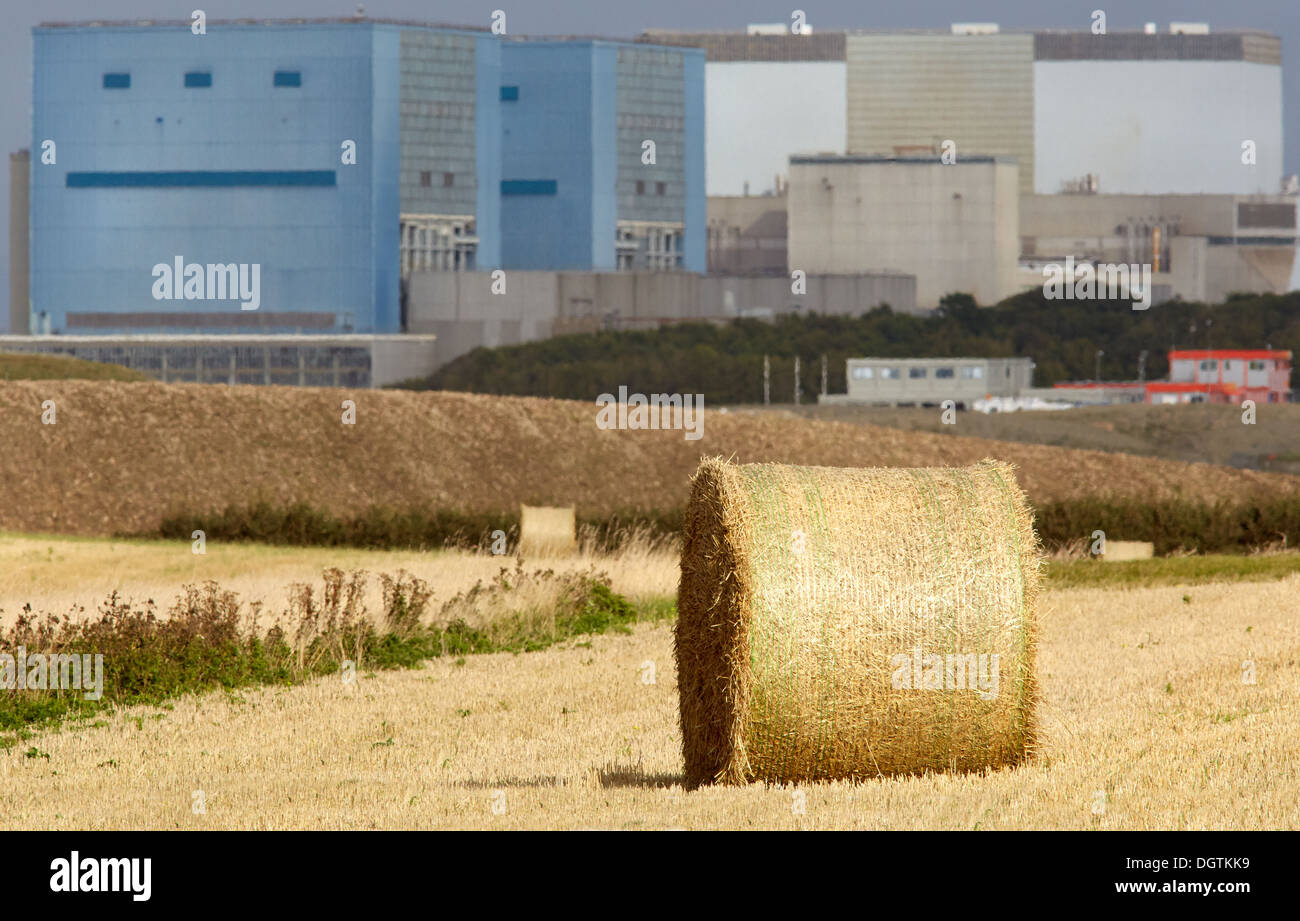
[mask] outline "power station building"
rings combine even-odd
[[[703,271],[705,262],[703,53],[694,50],[586,40],[527,41],[469,29],[391,21],[339,20],[209,21],[200,35],[185,22],[46,24],[33,30],[35,59],[30,197],[30,307],[16,333],[116,336],[214,334],[390,335],[407,329],[406,281],[416,272],[509,269]]]
[[[644,34],[649,40],[702,48],[707,52],[709,196],[779,193],[789,155],[831,153],[873,156],[905,156],[939,152],[945,141],[952,141],[958,155],[1001,156],[1017,161],[1021,194],[1053,194],[1089,183],[1106,194],[1276,194],[1283,171],[1281,39],[1263,32],[1211,32],[1206,24],[1178,24],[1167,32],[1003,31],[995,24],[956,23],[948,30],[856,31],[763,35],[655,31]],[[1250,141],[1249,163],[1243,161],[1245,141]]]
[[[35,29],[34,122],[31,186],[31,306],[35,333],[100,334],[223,332],[397,333],[400,329],[399,252],[426,245],[412,228],[459,222],[468,240],[460,254],[472,264],[499,264],[499,42],[487,34],[370,22],[208,23],[206,34],[194,35],[188,24],[46,25]],[[229,267],[234,265],[248,296],[236,297]],[[42,161],[49,140],[55,157]]]
[[[1261,32],[1212,32],[1207,24],[1177,23],[1140,32],[1004,31],[992,23],[956,23],[948,30],[812,32],[795,34],[647,33],[654,40],[698,47],[708,51],[709,270],[772,273],[799,269],[840,274],[891,269],[917,274],[917,306],[934,307],[945,292],[964,290],[985,303],[1043,284],[1043,265],[1066,261],[1150,264],[1156,302],[1171,297],[1215,301],[1235,292],[1286,292],[1297,261],[1296,181],[1283,176],[1281,39]],[[979,163],[990,158],[1015,166],[1019,212],[1000,204],[988,239],[960,232],[974,213],[972,191],[939,170],[902,169],[907,162]],[[837,186],[823,171],[809,184],[811,164],[827,167],[839,157],[838,174],[887,172],[892,179],[861,192],[856,180]],[[936,237],[913,239],[912,230],[935,221]],[[987,242],[1019,236],[1017,245],[998,245],[991,265]]]

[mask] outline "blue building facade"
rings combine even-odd
[[[403,279],[420,270],[705,268],[704,52],[599,41],[520,42],[477,31],[368,20],[209,22],[203,35],[183,23],[46,25],[35,29],[30,288],[33,333],[112,335],[214,333],[388,334],[403,331]],[[655,142],[655,164],[642,163],[643,141]]]
[[[205,35],[193,35],[188,25],[59,26],[35,28],[34,151],[53,140],[54,164],[35,156],[31,192],[31,294],[34,332],[100,333],[237,332],[387,333],[400,331],[399,253],[402,213],[453,208],[468,214],[478,239],[477,266],[494,266],[498,258],[499,109],[485,89],[499,85],[499,41],[489,35],[364,22],[209,24]],[[435,198],[422,161],[408,151],[417,142],[441,162]],[[236,283],[256,292],[256,297],[231,296]],[[460,69],[457,74],[437,74],[439,64]]]
[[[565,41],[513,40],[502,45],[502,263],[510,268],[550,270],[680,269],[702,272],[706,269],[706,203],[704,187],[704,51],[595,40]]]

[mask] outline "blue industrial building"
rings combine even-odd
[[[186,22],[44,25],[35,29],[30,286],[32,333],[113,335],[212,333],[388,334],[403,331],[403,279],[412,271],[508,268],[705,270],[704,52],[634,43],[509,40],[484,31],[358,19],[212,22],[197,36]],[[643,141],[655,141],[655,164],[642,163]],[[53,142],[54,163],[43,162],[48,140]]]
[[[656,269],[706,271],[704,169],[704,51],[595,40],[521,41],[504,43],[502,66],[502,262],[510,268],[587,270]]]

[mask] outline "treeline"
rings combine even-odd
[[[988,307],[979,307],[969,295],[951,295],[929,316],[902,315],[882,306],[858,316],[787,315],[770,322],[744,318],[721,324],[695,323],[667,326],[654,331],[597,332],[493,349],[479,348],[453,361],[429,377],[400,385],[412,389],[434,389],[589,400],[625,384],[631,393],[703,393],[708,403],[755,403],[763,400],[763,357],[771,357],[770,388],[773,402],[793,402],[795,356],[801,358],[800,385],[807,401],[821,389],[822,355],[827,356],[828,392],[845,392],[845,359],[852,357],[1031,357],[1036,363],[1035,386],[1095,377],[1098,350],[1103,352],[1100,368],[1103,379],[1137,379],[1140,353],[1146,351],[1145,378],[1158,379],[1168,375],[1167,351],[1172,348],[1265,348],[1300,350],[1300,295],[1240,295],[1216,305],[1175,301],[1136,312],[1129,301],[1047,301],[1037,289]]]
[[[1142,499],[1101,496],[1035,504],[1035,527],[1047,551],[1092,543],[1094,531],[1103,531],[1109,540],[1151,541],[1160,556],[1178,551],[1202,553],[1244,553],[1263,548],[1300,547],[1300,496],[1258,501],[1204,503],[1182,500],[1151,502]],[[240,541],[303,546],[345,546],[375,549],[437,549],[445,546],[490,549],[495,535],[504,536],[506,553],[514,553],[518,534],[519,516],[506,513],[470,514],[413,508],[400,510],[375,507],[353,517],[340,517],[307,504],[280,506],[258,503],[202,513],[179,513],[167,516],[156,533],[135,536],[189,540],[193,530],[203,530],[208,541]],[[629,537],[673,539],[682,532],[683,508],[654,511],[631,511],[602,517],[578,516],[579,532],[598,549],[614,549]]]

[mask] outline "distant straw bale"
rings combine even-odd
[[[1154,555],[1154,543],[1144,541],[1115,541],[1107,540],[1105,544],[1105,551],[1101,558],[1107,562],[1123,562],[1136,560],[1151,559]]]
[[[571,553],[576,550],[575,508],[571,506],[565,507],[536,507],[521,504],[520,553],[526,557],[551,556]]]
[[[1036,610],[1041,558],[1029,508],[1010,465],[989,460],[964,468],[840,468],[735,463],[705,458],[695,475],[686,516],[675,644],[687,786],[709,783],[790,782],[999,767],[1021,762],[1034,745]]]

